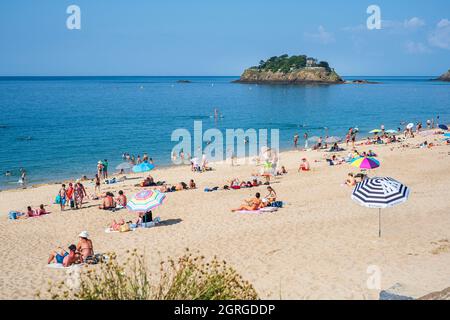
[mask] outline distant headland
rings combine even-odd
[[[450,68],[449,70],[438,78],[435,80],[441,81],[445,81],[450,82]]]
[[[234,81],[237,83],[270,84],[339,84],[344,83],[343,79],[336,73],[334,69],[329,66],[328,62],[324,61],[317,62],[318,60],[305,55],[291,56],[285,55],[271,57],[265,61],[261,60],[258,66],[254,66],[249,68],[244,71],[239,80]]]

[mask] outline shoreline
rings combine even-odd
[[[232,167],[229,163],[210,163],[214,170],[201,173],[193,173],[188,166],[171,167],[149,172],[157,180],[164,180],[172,184],[194,178],[198,189],[167,193],[167,200],[153,213],[167,223],[158,227],[120,234],[108,234],[103,231],[115,219],[133,220],[137,215],[124,210],[114,212],[99,210],[100,201],[88,199],[82,209],[62,211],[52,202],[59,189],[59,185],[43,185],[38,188],[0,192],[0,240],[7,244],[0,249],[4,262],[0,267],[0,299],[34,299],[36,290],[45,291],[48,281],[62,281],[65,273],[46,268],[46,260],[50,251],[59,246],[65,247],[74,241],[81,230],[89,230],[96,252],[114,252],[123,257],[128,249],[139,248],[147,258],[149,268],[157,270],[162,256],[179,257],[187,247],[207,257],[217,256],[231,265],[247,280],[252,283],[262,299],[378,299],[379,292],[399,283],[415,289],[407,293],[417,298],[450,287],[450,237],[450,205],[445,194],[450,176],[449,147],[441,143],[437,147],[417,149],[415,145],[425,140],[436,143],[440,141],[440,134],[427,137],[418,136],[403,143],[383,145],[355,146],[361,152],[371,149],[378,154],[381,166],[371,172],[371,176],[391,176],[411,188],[410,197],[406,203],[383,211],[383,237],[378,239],[378,217],[374,210],[359,206],[350,199],[352,188],[342,185],[348,173],[360,171],[347,164],[329,166],[325,160],[332,155],[322,151],[289,150],[280,153],[280,163],[286,167],[288,174],[274,178],[271,184],[285,205],[275,213],[259,214],[230,213],[232,209],[256,193],[267,194],[266,185],[247,189],[204,192],[205,187],[222,186],[232,179],[247,180],[258,168],[253,162]],[[12,221],[5,215],[11,210],[23,210],[29,205],[35,207],[43,202],[50,214],[43,217]],[[111,185],[102,184],[100,192],[124,190],[128,197],[143,189],[134,186],[145,173],[131,176],[129,180]],[[381,290],[367,288],[368,267],[377,265],[382,271]],[[309,159],[312,172],[296,172],[302,156]],[[90,182],[85,184],[89,195],[94,187]],[[345,155],[352,149],[348,149],[338,154]]]

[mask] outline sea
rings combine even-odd
[[[193,133],[194,121],[202,121],[203,131],[214,127],[225,133],[225,129],[279,129],[280,150],[292,148],[294,135],[299,133],[301,145],[304,132],[311,136],[335,136],[344,137],[350,127],[358,127],[360,138],[370,135],[369,131],[384,125],[386,129],[402,128],[408,123],[426,122],[429,118],[442,123],[450,123],[450,83],[431,81],[434,77],[343,77],[347,80],[366,79],[378,84],[316,85],[305,86],[238,84],[232,82],[239,77],[154,77],[118,76],[114,77],[0,77],[0,190],[19,187],[20,168],[26,169],[29,184],[53,182],[85,176],[91,177],[96,171],[96,165],[99,160],[107,159],[111,169],[123,161],[122,156],[125,152],[136,156],[147,153],[159,167],[171,165],[171,150],[178,142],[172,141],[171,136],[174,130],[184,128]],[[5,171],[10,171],[13,175],[5,176]],[[219,117],[213,116],[217,108]]]

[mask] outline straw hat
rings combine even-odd
[[[86,231],[82,231],[79,235],[79,237],[83,238],[87,238],[85,239],[89,238],[89,233]]]

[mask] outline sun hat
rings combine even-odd
[[[82,231],[79,235],[79,237],[83,238],[87,238],[85,239],[89,238],[89,233],[86,231]]]

